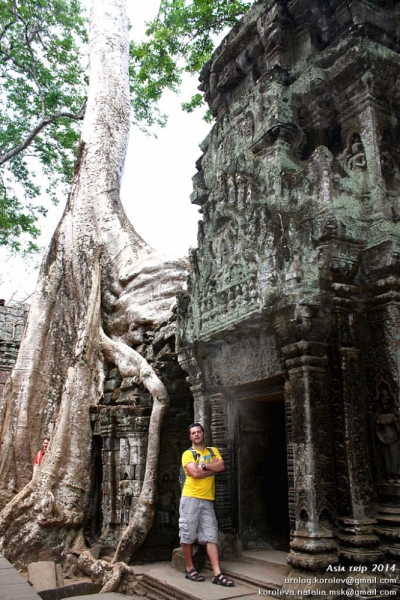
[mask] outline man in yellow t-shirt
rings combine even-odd
[[[199,544],[206,544],[208,554],[214,575],[211,583],[228,587],[234,586],[234,582],[222,574],[219,561],[218,540],[218,525],[214,510],[215,490],[215,473],[221,472],[225,470],[224,462],[217,448],[211,447],[212,453],[204,444],[204,427],[199,423],[193,423],[188,429],[190,439],[193,447],[182,454],[182,464],[186,477],[182,492],[179,523],[180,539],[185,561],[185,577],[191,581],[204,582],[205,578],[194,567],[192,555],[192,546],[197,537]]]

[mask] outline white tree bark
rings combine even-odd
[[[161,422],[168,405],[168,396],[164,386],[144,358],[127,345],[136,340],[143,327],[153,327],[164,318],[174,296],[174,290],[183,284],[186,274],[184,261],[164,261],[139,236],[128,221],[119,198],[120,186],[128,139],[130,110],[128,76],[128,24],[124,0],[94,0],[90,20],[90,86],[79,156],[67,205],[43,263],[17,361],[4,393],[0,415],[1,444],[0,453],[0,531],[3,552],[9,559],[23,564],[33,560],[61,557],[68,549],[84,521],[88,493],[91,435],[89,416],[90,405],[100,402],[103,387],[105,359],[117,366],[123,376],[138,374],[152,395],[154,404],[150,424],[146,475],[137,511],[115,559],[129,561],[132,551],[141,544],[153,522]],[[33,458],[44,436],[54,424],[54,431],[41,468],[31,481]]]

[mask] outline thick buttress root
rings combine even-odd
[[[80,570],[90,576],[94,582],[102,583],[103,585],[100,593],[104,593],[118,591],[124,577],[129,577],[130,581],[135,581],[136,579],[133,568],[122,562],[114,563],[112,564],[104,560],[95,560],[89,550],[84,550],[78,558],[78,566]]]
[[[160,443],[160,435],[163,418],[169,407],[169,397],[166,389],[145,358],[131,348],[122,343],[109,339],[101,328],[100,333],[100,345],[105,357],[117,366],[122,376],[127,377],[138,376],[151,394],[153,398],[153,404],[149,427],[146,463],[146,469],[142,488],[134,515],[120,540],[112,564],[116,564],[122,561],[128,563],[134,553],[144,541],[153,523],[155,512],[155,505],[157,490],[157,480]]]

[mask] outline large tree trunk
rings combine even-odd
[[[129,560],[132,552],[143,540],[153,522],[160,428],[163,415],[168,405],[168,395],[163,385],[143,357],[129,347],[137,328],[156,325],[171,303],[174,289],[181,286],[185,266],[180,262],[162,263],[156,252],[140,238],[127,219],[119,199],[120,185],[128,138],[130,110],[128,76],[128,25],[124,0],[94,0],[90,22],[90,87],[79,156],[67,206],[43,263],[17,362],[4,393],[0,416],[1,437],[0,460],[0,532],[3,550],[7,557],[22,564],[42,558],[57,558],[67,551],[84,521],[88,498],[91,443],[89,408],[102,397],[105,359],[117,365],[123,376],[139,375],[153,396],[154,406],[150,422],[148,464],[144,483],[133,525],[116,558]],[[33,457],[41,444],[41,438],[53,428],[52,438],[41,468],[31,481]],[[153,289],[153,301],[145,303],[149,284]]]

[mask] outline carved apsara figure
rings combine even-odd
[[[359,134],[358,133],[354,133],[351,139],[350,145],[347,151],[347,164],[351,170],[365,170],[367,167],[367,165],[364,147]]]
[[[376,427],[376,433],[382,447],[384,460],[385,479],[389,483],[400,483],[400,418],[395,406],[394,399],[389,390],[386,384],[382,383],[379,389],[379,410],[375,421]]]

